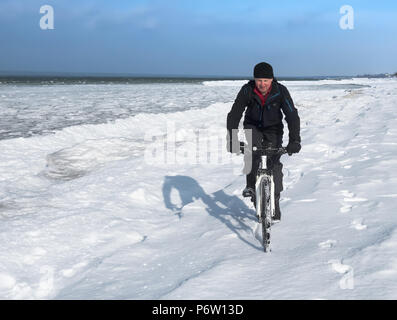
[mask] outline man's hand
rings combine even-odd
[[[299,153],[299,152],[301,149],[301,144],[299,142],[295,141],[290,141],[287,146],[286,149],[288,154],[291,155],[294,153]]]

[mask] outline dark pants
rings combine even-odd
[[[255,189],[255,185],[257,172],[261,158],[261,156],[251,152],[253,146],[261,146],[270,144],[274,147],[282,147],[282,134],[271,131],[262,130],[258,130],[257,127],[248,125],[244,127],[246,137],[248,144],[248,152],[245,152],[244,157],[245,162],[244,171],[247,181],[247,186]],[[275,194],[278,198],[280,193],[283,189],[283,175],[282,170],[283,166],[280,160],[280,156],[267,157],[267,168],[273,167],[273,176],[275,187]],[[250,137],[250,133],[247,129],[251,129],[252,139]]]

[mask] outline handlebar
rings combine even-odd
[[[260,153],[263,156],[269,156],[282,155],[288,153],[286,149],[286,147],[280,147],[276,148],[269,146],[265,147],[261,147],[253,146],[252,151],[256,153]],[[243,155],[245,150],[245,149],[247,146],[244,142],[240,142],[240,151]],[[289,154],[290,156],[293,154]]]

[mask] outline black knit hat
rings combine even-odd
[[[273,69],[271,65],[265,62],[260,62],[262,63],[258,63],[254,68],[254,78],[265,78],[267,79],[274,78],[273,71]]]

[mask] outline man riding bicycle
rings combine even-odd
[[[288,125],[289,137],[289,142],[286,149],[289,154],[297,153],[301,150],[300,125],[300,119],[291,97],[286,87],[278,82],[274,77],[272,65],[262,62],[254,66],[254,80],[251,80],[241,88],[230,111],[227,116],[227,148],[228,152],[240,154],[240,144],[238,140],[238,127],[243,113],[245,110],[245,117],[243,122],[245,134],[247,138],[248,146],[247,151],[255,147],[269,146],[277,148],[281,147],[282,143],[284,126],[282,122],[283,117],[282,112],[285,116],[286,121]],[[243,197],[252,197],[255,193],[255,186],[256,178],[261,156],[251,152],[245,152],[244,158],[245,162],[244,172],[246,175],[246,187],[243,191]],[[280,161],[280,155],[269,157],[267,166],[273,165],[273,170],[275,189],[275,215],[274,220],[280,220],[281,216],[279,204],[280,194],[283,189],[283,185],[282,181],[283,177],[282,169],[283,165]]]

